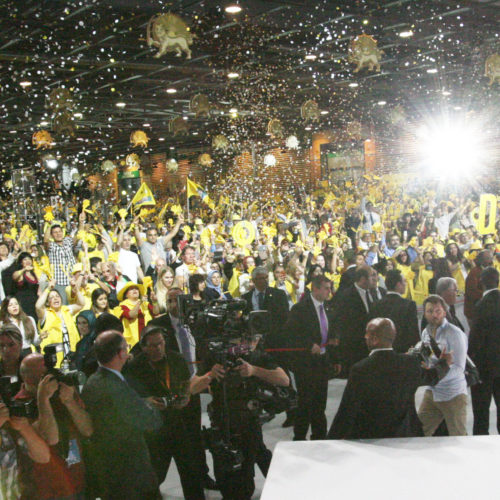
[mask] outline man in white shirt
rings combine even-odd
[[[119,254],[118,263],[123,275],[127,276],[132,282],[137,283],[141,282],[142,283],[144,276],[138,255],[130,250],[132,237],[128,232],[123,235]]]

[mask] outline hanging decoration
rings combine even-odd
[[[320,112],[319,107],[316,101],[312,100],[307,100],[301,107],[301,117],[305,120],[319,120],[320,116]]]
[[[198,158],[198,163],[202,166],[209,167],[212,165],[213,161],[213,160],[209,154],[207,153],[202,153],[204,154],[200,154]]]
[[[207,96],[203,94],[198,94],[191,98],[189,106],[190,111],[195,114],[196,118],[203,116],[210,117],[210,104],[209,100]]]
[[[485,64],[485,74],[489,79],[489,85],[491,86],[497,80],[500,84],[500,54],[492,54],[486,59]]]
[[[227,138],[223,135],[222,134],[218,134],[213,138],[212,142],[212,146],[214,150],[226,150],[229,146],[229,142]]]
[[[116,165],[110,160],[106,160],[102,162],[100,167],[101,171],[105,174],[108,174],[112,172],[116,169]]]
[[[54,143],[53,139],[51,135],[47,130],[41,130],[34,133],[32,137],[32,144],[38,149],[42,148],[45,149],[50,149]]]
[[[73,106],[73,102],[71,93],[68,89],[60,87],[52,90],[47,98],[47,107],[51,109],[55,112],[62,110],[71,109]]]
[[[138,170],[140,167],[140,160],[139,156],[135,153],[130,153],[132,154],[127,155],[125,161],[125,170],[127,171],[131,171]]]
[[[279,138],[283,137],[284,133],[283,125],[279,119],[271,119],[268,123],[267,129],[267,133],[273,138]]]
[[[193,42],[193,36],[190,32],[188,26],[182,18],[175,14],[171,13],[158,14],[150,18],[147,27],[147,40],[148,46],[155,46],[160,50],[153,57],[158,58],[169,52],[176,52],[176,57],[181,57],[183,52],[186,54],[186,59],[191,59],[191,51],[189,47]]]
[[[299,145],[299,143],[298,138],[294,135],[289,135],[291,136],[287,137],[285,144],[288,149],[298,149]]]
[[[149,138],[145,132],[141,130],[136,130],[131,133],[130,138],[130,142],[134,148],[135,147],[142,146],[143,148],[147,148],[149,140]]]
[[[371,35],[363,34],[358,36],[351,41],[349,46],[348,61],[357,65],[353,72],[356,73],[360,71],[363,67],[368,67],[369,71],[374,71],[374,67],[377,72],[380,72],[380,59],[384,52],[377,47],[377,42]]]
[[[189,130],[189,126],[186,120],[179,116],[170,120],[169,125],[169,131],[175,136],[179,135],[188,134]]]
[[[173,158],[171,158],[166,161],[166,170],[170,173],[176,173],[178,170],[178,161]]]
[[[61,135],[64,134],[71,136],[75,136],[75,126],[74,119],[72,114],[69,110],[65,110],[55,114],[53,120],[53,128],[56,133]]]

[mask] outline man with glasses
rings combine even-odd
[[[89,378],[82,392],[82,397],[94,423],[91,460],[95,466],[99,487],[98,496],[105,500],[119,499],[136,500],[156,500],[159,494],[158,483],[145,439],[144,432],[157,430],[163,424],[159,412],[139,396],[136,391],[129,386],[121,372],[129,356],[126,342],[123,336],[116,331],[107,331],[98,336],[94,344],[96,356],[100,366],[97,372]]]

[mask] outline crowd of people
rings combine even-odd
[[[297,407],[289,407],[284,425],[293,427],[293,439],[344,439],[465,434],[469,392],[466,373],[476,363],[482,383],[470,386],[475,434],[488,434],[491,398],[500,406],[500,293],[498,289],[500,262],[500,218],[491,234],[480,234],[475,211],[480,197],[470,189],[437,192],[422,184],[397,184],[388,177],[364,176],[360,181],[324,186],[307,196],[274,198],[265,202],[233,202],[223,195],[212,209],[193,198],[189,213],[174,200],[164,200],[155,207],[116,210],[107,218],[84,202],[68,220],[51,210],[40,238],[35,228],[7,219],[0,224],[0,356],[1,499],[159,498],[158,486],[164,481],[172,458],[176,461],[185,498],[204,499],[204,488],[219,488],[226,499],[249,499],[254,492],[254,464],[266,475],[272,456],[263,439],[261,420],[247,405],[256,385],[290,387],[297,393]],[[222,306],[238,298],[242,317],[254,311],[267,311],[263,332],[243,332],[231,339],[234,364],[206,348],[202,326],[185,320],[182,303],[200,312],[215,301]],[[202,434],[200,392],[212,394],[211,421],[225,447],[214,453],[214,479],[209,475]],[[326,411],[329,380],[335,377],[348,379],[339,409],[328,430]],[[256,236],[245,240],[232,229],[243,220]],[[415,392],[420,385],[427,386],[420,409],[415,409]],[[456,315],[455,304],[464,298],[465,319]],[[78,375],[70,370],[82,371],[88,378],[80,393]]]

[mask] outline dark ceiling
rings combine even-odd
[[[132,150],[129,141],[131,131],[141,128],[150,135],[149,152],[165,152],[171,147],[209,151],[212,135],[223,132],[238,145],[250,140],[266,140],[266,125],[271,118],[281,119],[286,134],[295,134],[305,143],[313,130],[342,127],[352,119],[384,132],[390,111],[401,105],[409,119],[443,108],[492,113],[498,127],[500,83],[489,86],[483,70],[486,57],[500,51],[499,27],[500,0],[456,1],[447,0],[349,1],[326,0],[316,1],[240,0],[242,13],[230,16],[223,9],[230,1],[66,0],[3,0],[1,9],[0,38],[0,146],[3,169],[30,164],[41,154],[31,145],[32,132],[52,126],[50,111],[46,106],[46,96],[55,88],[64,87],[72,90],[77,129],[74,138],[52,133],[57,144],[54,150],[75,161],[82,172],[93,169],[103,160],[121,158]],[[156,60],[157,50],[146,44],[146,24],[153,14],[170,11],[179,14],[190,26],[195,37],[191,61],[169,53]],[[364,32],[373,36],[384,53],[379,74],[364,69],[354,74],[355,65],[346,61],[349,41]],[[300,106],[308,99],[314,99],[326,113],[305,132],[306,123],[300,116]],[[210,117],[197,118],[189,110],[189,100],[199,92],[207,95],[213,107]],[[174,137],[168,130],[169,120],[177,116],[188,117],[190,133]],[[241,77],[231,81],[227,76],[228,71],[237,71]],[[398,33],[411,29],[415,35],[402,39]],[[230,108],[238,109],[238,119],[229,118]],[[177,94],[166,94],[166,88],[176,88]],[[315,61],[305,59],[305,55],[316,55]],[[121,101],[126,103],[125,109],[115,107]],[[32,84],[24,88],[19,83],[28,81]]]

